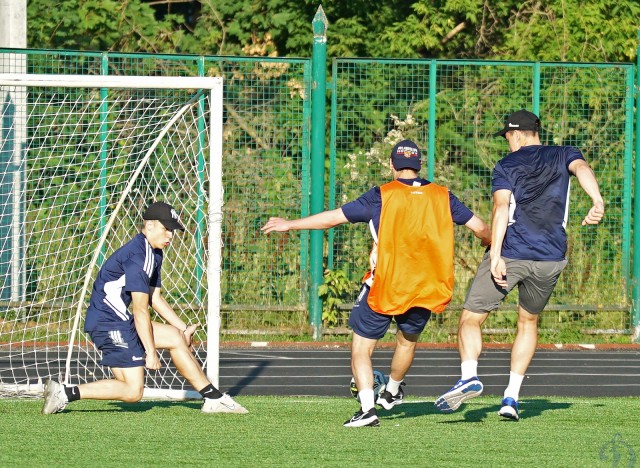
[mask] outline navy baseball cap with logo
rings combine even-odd
[[[156,202],[149,205],[143,215],[143,220],[158,220],[166,229],[173,230],[185,230],[178,220],[178,214],[173,207],[163,202]]]
[[[416,144],[410,140],[402,140],[393,147],[391,154],[391,158],[393,166],[396,170],[407,169],[412,169],[416,171],[419,171],[421,167],[421,154],[420,150]]]
[[[541,123],[538,116],[524,109],[521,109],[509,115],[505,122],[505,125],[503,129],[495,133],[494,136],[504,136],[509,131],[515,130],[539,132],[541,127]]]

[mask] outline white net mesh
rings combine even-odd
[[[186,231],[175,236],[163,263],[163,294],[186,323],[206,323],[208,211],[209,207],[209,93],[178,89],[127,89],[65,88],[53,86],[2,86],[0,114],[0,394],[27,395],[39,392],[46,377],[80,383],[109,376],[109,370],[98,365],[101,358],[82,329],[94,277],[105,258],[137,234],[143,211],[151,201],[165,201],[178,209]],[[146,387],[182,390],[188,388],[164,355],[162,370],[147,373]],[[196,356],[205,365],[205,346],[196,344]],[[194,336],[198,343],[205,341],[204,328]],[[80,311],[77,335],[73,333],[76,312]],[[70,354],[70,366],[65,373],[65,362]],[[87,279],[89,290],[82,294]]]

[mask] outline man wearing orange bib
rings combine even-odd
[[[341,224],[363,222],[369,223],[374,242],[370,258],[371,270],[365,275],[362,287],[349,317],[349,325],[353,330],[351,365],[361,407],[343,426],[349,427],[379,426],[380,422],[375,408],[376,404],[387,410],[403,402],[403,380],[413,361],[416,344],[432,312],[441,313],[451,300],[453,285],[453,224],[465,225],[487,246],[491,240],[488,226],[445,188],[418,177],[421,166],[421,152],[417,145],[408,139],[396,144],[391,153],[390,164],[394,180],[379,187],[375,187],[355,200],[339,208],[296,220],[271,217],[262,229],[264,233],[312,229],[327,229]],[[397,324],[396,344],[387,385],[381,395],[374,395],[373,369],[371,359],[377,341],[385,335],[393,320]]]

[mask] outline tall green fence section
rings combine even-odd
[[[556,313],[543,313],[542,329],[561,337],[563,333],[627,333],[630,327],[629,298],[633,124],[633,65],[413,60],[336,59],[333,63],[332,85],[330,207],[337,207],[391,178],[388,159],[393,144],[403,138],[414,139],[423,150],[424,163],[421,175],[447,187],[486,222],[491,220],[491,173],[496,162],[509,152],[506,140],[491,135],[502,127],[506,115],[523,107],[540,114],[543,130],[541,136],[543,144],[571,145],[579,148],[596,173],[606,205],[606,215],[602,225],[583,227],[579,224],[592,204],[575,179],[572,183],[570,214],[567,226],[569,264],[562,276],[547,309]],[[433,321],[433,334],[452,333],[468,287],[484,251],[468,229],[456,227],[454,299],[448,310]],[[368,267],[368,254],[371,242],[367,226],[336,227],[329,236],[328,268],[344,269],[355,284]],[[501,308],[504,314],[492,314],[488,332],[509,333],[515,323],[517,294],[513,294]]]
[[[578,146],[597,175],[606,204],[606,216],[601,226],[580,227],[580,221],[592,205],[574,178],[571,189],[571,208],[567,227],[570,261],[542,318],[541,328],[555,337],[571,339],[574,333],[628,334],[631,327],[630,308],[634,106],[634,68],[632,64],[594,64],[417,60],[334,59],[327,87],[330,103],[326,165],[325,206],[332,209],[391,179],[387,158],[393,144],[403,137],[414,139],[423,150],[422,176],[446,186],[479,216],[489,223],[491,212],[491,174],[494,164],[509,151],[504,139],[491,137],[510,112],[524,107],[540,114],[543,126],[541,139],[546,144]],[[0,49],[0,66],[4,57],[24,55],[28,74],[219,76],[224,78],[224,134],[223,177],[224,191],[222,298],[222,332],[232,338],[269,334],[296,335],[318,330],[309,326],[309,266],[319,261],[330,270],[343,270],[349,283],[341,293],[340,314],[321,323],[323,331],[344,330],[350,306],[367,266],[371,239],[366,225],[344,225],[326,232],[323,259],[310,258],[310,232],[301,231],[265,236],[259,231],[270,215],[292,218],[310,215],[311,179],[311,123],[312,67],[309,59],[131,54]],[[455,256],[456,285],[452,305],[429,324],[430,339],[450,339],[466,291],[484,251],[466,228],[457,226]],[[515,293],[487,323],[488,332],[508,334],[514,329],[517,298]]]
[[[309,233],[303,232],[281,237],[262,235],[260,228],[270,216],[299,217],[309,215],[310,173],[310,116],[311,68],[309,59],[286,59],[105,53],[0,49],[0,61],[16,60],[17,56],[26,55],[26,74],[71,74],[145,76],[222,76],[224,80],[224,122],[223,177],[224,193],[222,290],[222,330],[234,334],[257,334],[267,331],[301,333],[308,325],[307,304],[308,299]],[[176,206],[186,206],[182,200],[167,200]],[[10,63],[0,63],[5,71],[12,68]],[[197,256],[203,256],[205,252],[192,252]]]

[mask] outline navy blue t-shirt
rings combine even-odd
[[[163,258],[161,249],[153,249],[144,235],[140,233],[110,256],[99,270],[97,278],[94,283],[85,321],[84,331],[108,331],[118,329],[129,329],[135,327],[133,317],[128,308],[132,300],[131,292],[139,292],[150,294],[151,288],[159,288],[161,284],[160,272]]]
[[[345,216],[350,223],[365,222],[370,222],[376,233],[378,232],[382,203],[381,191],[379,187],[374,187],[357,199],[342,206],[342,210]],[[461,202],[449,191],[450,208],[454,223],[461,225],[466,224],[473,216],[472,211]],[[400,182],[407,185],[411,185],[417,183],[422,186],[430,183],[429,181],[419,178],[414,179],[396,179]]]
[[[579,149],[567,146],[549,146],[534,145],[524,147],[509,154],[497,163],[493,171],[492,184],[492,193],[502,189],[511,191],[511,199],[509,207],[509,220],[502,248],[502,256],[513,259],[544,261],[560,261],[565,259],[566,249],[566,234],[565,230],[568,214],[570,175],[568,167],[573,160],[584,159]]]

